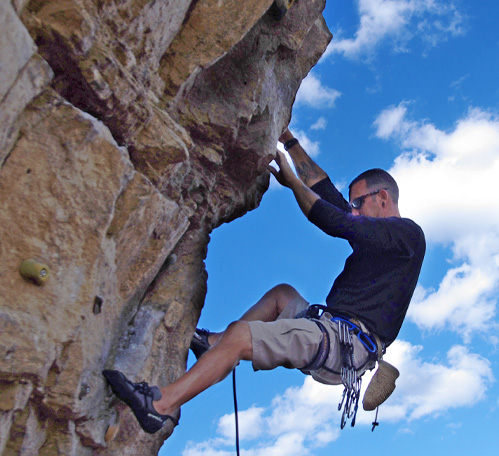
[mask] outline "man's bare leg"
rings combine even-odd
[[[253,356],[251,333],[247,321],[275,321],[289,303],[301,295],[290,285],[282,284],[271,289],[237,321],[229,325],[227,329],[223,332],[210,335],[209,342],[212,346],[180,379],[165,387],[161,388],[162,399],[153,404],[157,412],[164,415],[170,414],[201,392],[225,378],[241,360],[251,361]]]
[[[208,351],[182,376],[176,381],[160,389],[162,394],[161,400],[153,403],[155,410],[162,415],[171,415],[182,405],[206,389],[224,379],[242,359],[252,361],[252,345],[249,325],[243,321],[237,321],[229,325],[213,348]]]
[[[255,304],[243,314],[239,321],[262,321],[266,322],[275,321],[289,303],[298,297],[301,297],[297,290],[288,284],[280,284],[270,290]],[[209,336],[208,341],[212,347],[214,346],[224,333],[214,333]]]
[[[271,290],[256,304],[237,321],[230,324],[226,330],[218,336],[218,342],[203,354],[192,368],[176,381],[160,389],[161,399],[154,401],[158,396],[158,387],[150,387],[144,383],[134,383],[127,379],[124,374],[116,370],[104,370],[103,374],[115,394],[131,408],[142,428],[149,433],[157,432],[169,419],[175,424],[179,423],[172,415],[180,407],[198,394],[226,377],[241,360],[253,360],[252,337],[248,320],[259,319],[263,321],[276,320],[288,303],[301,296],[292,287],[285,285],[279,285]]]

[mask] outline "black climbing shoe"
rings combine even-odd
[[[190,346],[190,348],[198,360],[205,352],[211,348],[211,347],[208,341],[208,337],[213,333],[205,329],[201,329],[197,328],[193,336]]]
[[[178,420],[169,415],[160,415],[154,408],[152,404],[153,400],[158,400],[162,397],[159,388],[155,386],[149,387],[146,382],[134,383],[130,382],[121,372],[114,370],[103,370],[103,374],[115,395],[129,406],[132,410],[140,425],[144,431],[151,434],[160,430],[169,418],[177,426]]]

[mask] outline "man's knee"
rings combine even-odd
[[[278,285],[274,287],[271,291],[277,295],[280,300],[285,301],[290,301],[294,299],[300,295],[296,289],[292,286],[288,284],[283,283]]]
[[[236,321],[229,324],[223,336],[224,343],[231,346],[232,349],[239,353],[240,359],[251,360],[252,354],[252,341],[250,328],[248,322],[244,321]]]
[[[301,296],[295,288],[288,284],[279,284],[271,290],[274,293],[276,305],[276,310],[277,316],[281,314],[288,304],[298,298],[302,298]]]

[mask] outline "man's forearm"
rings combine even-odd
[[[291,183],[290,187],[294,194],[295,198],[303,213],[307,217],[312,207],[317,200],[321,197],[314,192],[303,182],[297,178]]]
[[[296,144],[295,146],[291,147],[288,151],[293,161],[298,175],[304,184],[309,187],[313,186],[316,183],[326,178],[327,174],[312,160],[301,146],[300,144]]]
[[[313,186],[316,183],[326,178],[327,174],[311,159],[299,143],[298,143],[289,148],[288,147],[288,152],[293,161],[296,170],[299,177],[304,184],[309,187]],[[287,129],[280,139],[283,143],[293,139],[293,135]]]

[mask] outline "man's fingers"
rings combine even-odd
[[[283,179],[282,173],[274,167],[270,165],[267,166],[268,169],[274,176],[278,182],[279,183],[284,186],[287,186]]]
[[[286,160],[286,158],[284,154],[278,149],[276,151],[276,155],[275,160],[277,164],[281,167],[281,162],[282,164],[283,160]]]
[[[268,164],[267,168],[276,178],[278,173],[278,172],[273,166],[269,165]]]

